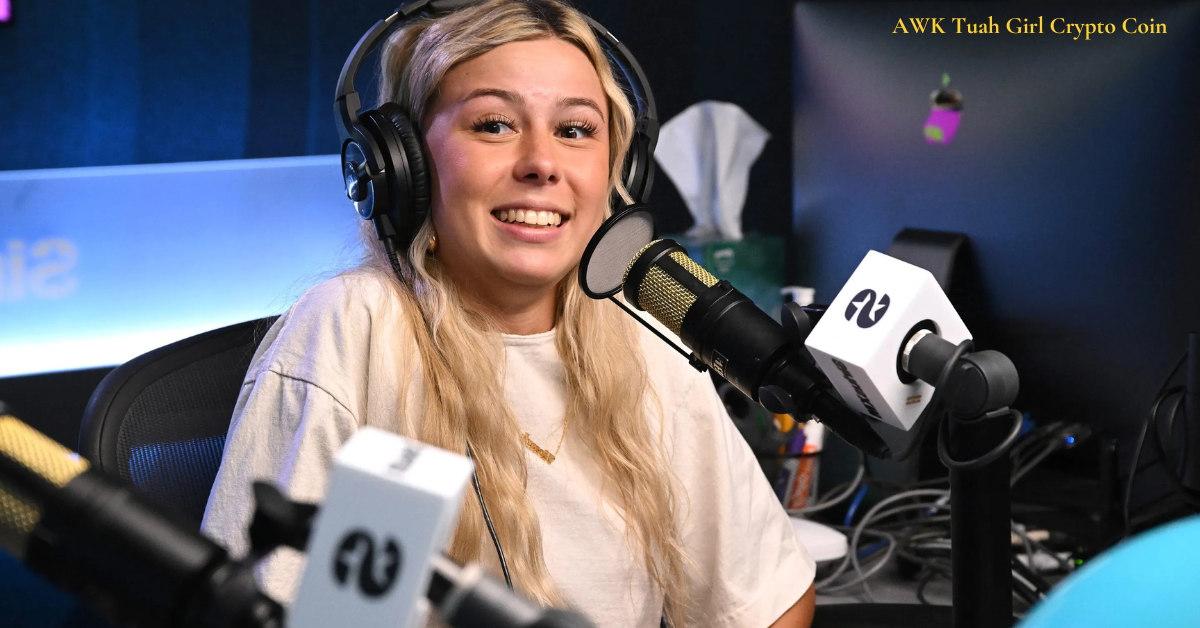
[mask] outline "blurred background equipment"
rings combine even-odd
[[[1159,4],[1142,19],[1170,24],[1170,36],[1114,35],[1079,43],[1054,35],[893,35],[897,4],[802,2],[795,7],[794,228],[798,256],[790,280],[816,288],[819,303],[843,283],[866,249],[883,249],[893,234],[911,226],[968,235],[975,293],[959,308],[982,348],[996,348],[1012,358],[1022,377],[1017,404],[1035,426],[1081,424],[1092,434],[1085,446],[1054,449],[1014,485],[1014,515],[1033,528],[1068,531],[1095,551],[1121,539],[1120,484],[1134,476],[1130,507],[1134,531],[1189,512],[1187,494],[1176,490],[1149,438],[1134,475],[1130,472],[1140,432],[1165,376],[1187,346],[1188,333],[1200,327],[1200,255],[1194,245],[1200,233],[1200,122],[1195,115],[1200,101],[1200,4]],[[921,129],[929,111],[929,89],[946,72],[963,99],[962,120],[951,143],[928,145]],[[1131,15],[1129,6],[1005,4],[1006,18],[1059,14],[1078,21],[1118,23]],[[955,3],[954,10],[971,24],[1001,18],[996,4]],[[1174,463],[1200,464],[1200,451],[1184,456],[1182,409],[1176,421]],[[1164,440],[1172,400],[1157,405]],[[847,467],[825,455],[824,468]]]

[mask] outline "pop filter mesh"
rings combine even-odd
[[[595,247],[587,263],[585,274],[586,287],[593,293],[606,294],[620,289],[626,269],[631,260],[653,239],[654,223],[651,214],[645,211],[634,211],[610,226]]]

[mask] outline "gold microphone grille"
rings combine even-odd
[[[2,415],[0,419],[0,456],[13,462],[60,488],[88,469],[88,462],[38,431],[9,415]],[[0,480],[0,548],[19,558],[24,558],[25,549],[29,536],[41,518],[41,512],[35,500],[26,497],[19,488]]]
[[[40,520],[41,512],[35,505],[0,483],[0,548],[19,559],[24,559],[26,546],[30,535]]]
[[[12,416],[0,416],[0,455],[12,460],[56,486],[61,488],[77,476],[89,468],[88,462],[48,437]]]
[[[697,297],[655,264],[647,272],[642,284],[638,288],[638,300],[641,307],[666,326],[676,335],[681,333],[682,320]],[[681,251],[672,251],[669,255],[673,260],[709,288],[719,281],[702,267],[697,264]],[[642,252],[634,257],[635,262]]]

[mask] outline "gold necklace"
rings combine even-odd
[[[560,451],[564,441],[567,428],[567,419],[564,418],[562,433],[556,449],[552,453],[537,445],[531,438],[528,432],[523,432],[523,442],[526,447],[549,465],[553,463]]]

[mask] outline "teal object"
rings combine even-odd
[[[675,240],[687,250],[687,255],[717,278],[728,281],[774,320],[779,320],[782,307],[781,291],[784,284],[784,239],[779,236],[767,236],[748,232],[738,241],[692,239],[685,236],[664,236]]]
[[[1154,529],[1124,542],[1104,553],[1067,578],[1027,615],[1017,628],[1055,628],[1081,626],[1092,628],[1143,626],[1158,628],[1179,628],[1200,626],[1200,516],[1193,517]]]

